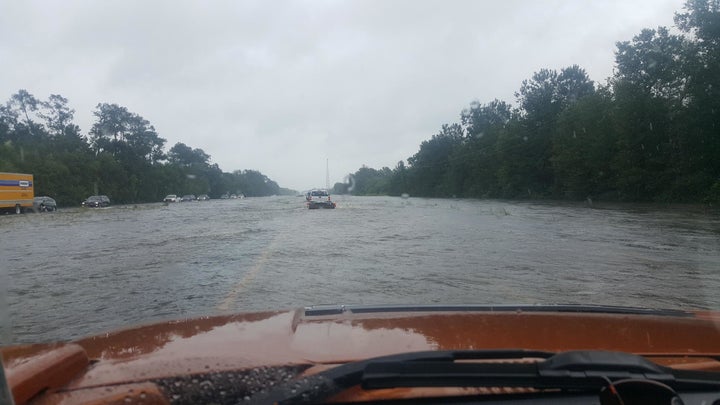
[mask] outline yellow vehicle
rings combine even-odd
[[[33,174],[9,173],[4,173],[0,172],[0,212],[12,212],[19,214],[25,210],[33,208],[34,188]]]

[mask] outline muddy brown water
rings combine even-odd
[[[591,304],[690,309],[720,309],[720,214],[702,208],[554,203],[500,201],[338,196],[336,210],[306,210],[301,197],[276,197],[182,203],[117,206],[100,209],[61,208],[57,213],[0,216],[2,266],[0,296],[5,301],[0,344],[72,339],[150,321],[214,314],[297,307],[315,304]]]

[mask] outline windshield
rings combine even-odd
[[[153,322],[321,305],[603,305],[675,310],[720,310],[720,43],[717,2],[693,0],[487,2],[483,1],[432,1],[254,2],[242,0],[207,4],[182,1],[164,5],[129,2],[17,2],[5,5],[0,20],[0,56],[5,63],[0,80],[0,192],[2,345],[71,340]],[[57,206],[32,207],[33,195],[54,198]],[[8,196],[33,189],[29,198]]]

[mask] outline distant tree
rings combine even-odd
[[[241,172],[237,175],[222,172],[216,164],[210,164],[210,156],[200,149],[194,149],[181,143],[173,147],[167,163],[164,149],[165,139],[161,138],[149,121],[117,104],[99,103],[94,113],[96,120],[91,128],[89,138],[85,137],[73,120],[74,111],[69,106],[68,100],[60,95],[51,95],[47,101],[41,102],[24,90],[19,90],[7,103],[0,105],[0,171],[26,172],[34,174],[36,194],[47,194],[53,196],[61,206],[78,204],[81,200],[94,193],[106,194],[116,203],[157,201],[167,194],[185,193],[206,194],[217,197],[231,190],[247,191],[248,195],[271,195],[280,193],[278,185],[261,173],[254,171]]]
[[[389,183],[392,172],[389,168],[385,167],[380,170],[373,169],[363,165],[353,176],[354,186],[352,190],[352,194],[357,195],[383,195],[389,193]]]
[[[165,155],[163,151],[163,147],[166,141],[164,138],[159,137],[155,129],[149,122],[138,115],[134,114],[129,124],[129,130],[126,136],[127,143],[135,155],[143,158],[148,162],[152,164],[159,162],[165,159]]]
[[[96,152],[105,151],[115,152],[115,146],[120,142],[124,141],[125,135],[128,130],[129,123],[132,119],[132,115],[127,109],[116,104],[99,103],[93,113],[96,118],[96,122],[93,125],[90,131],[90,137],[91,143]]]
[[[685,12],[675,14],[675,24],[682,30],[687,33],[691,33],[700,42],[702,47],[710,49],[715,48],[720,48],[720,1],[716,0],[687,0],[684,7]]]
[[[333,194],[348,194],[348,192],[349,184],[345,183],[337,182],[339,183],[335,183],[331,190],[332,195]]]
[[[498,138],[516,114],[510,105],[503,101],[495,100],[486,104],[475,102],[471,103],[470,108],[462,111],[461,116],[461,121],[466,133],[467,141],[462,148],[458,149],[452,158],[452,177],[450,181],[456,184],[453,194],[471,197],[486,197],[499,195],[499,188],[497,175],[500,164],[497,147]],[[462,181],[461,187],[457,186]]]
[[[164,156],[162,148],[166,140],[159,137],[153,126],[141,116],[130,112],[126,108],[115,104],[99,103],[94,113],[96,120],[90,131],[91,144],[96,152],[106,151],[116,155],[121,154],[120,159],[129,160],[140,158],[152,163],[162,160]]]
[[[257,196],[265,196],[278,195],[280,191],[277,183],[271,180],[260,172],[255,170],[244,170],[242,171],[236,171],[233,173],[237,178],[239,187],[236,192],[252,197]]]
[[[560,114],[556,128],[552,136],[552,162],[555,176],[556,188],[562,197],[583,200],[589,197],[594,198],[600,197],[613,199],[617,197],[613,193],[616,178],[611,163],[617,152],[617,141],[613,118],[613,105],[610,93],[605,91],[584,98],[566,109]]]
[[[387,193],[391,195],[398,196],[404,193],[408,193],[409,189],[408,178],[408,169],[403,161],[399,161],[393,171],[389,179],[389,181]]]
[[[418,152],[408,159],[409,166],[397,165],[386,182],[382,171],[363,167],[355,173],[359,194],[368,194],[383,187],[391,193],[404,192],[424,196],[454,196],[583,199],[587,197],[636,201],[720,201],[720,14],[720,0],[687,0],[683,12],[675,14],[675,22],[683,33],[677,34],[666,28],[646,29],[631,39],[617,44],[615,73],[607,85],[598,88],[583,69],[575,65],[560,70],[542,69],[523,82],[516,94],[518,109],[496,100],[487,104],[473,103],[462,112],[460,127],[444,126],[442,131],[420,145]]]
[[[210,156],[201,149],[198,148],[194,149],[180,142],[174,145],[168,152],[168,161],[172,164],[186,167],[193,166],[207,166],[210,159]]]
[[[468,138],[482,138],[489,131],[504,127],[509,121],[513,114],[512,107],[506,102],[495,99],[491,102],[486,104],[482,104],[476,101],[471,103],[470,108],[462,110],[461,117],[461,122],[464,130]]]
[[[675,14],[676,25],[688,36],[685,63],[682,75],[685,79],[688,100],[681,116],[673,121],[676,126],[675,139],[679,140],[675,149],[683,156],[676,160],[682,165],[677,169],[681,173],[676,179],[677,188],[676,193],[690,196],[705,195],[707,199],[720,202],[720,137],[717,132],[720,127],[720,0],[690,0],[685,3],[684,12]]]
[[[686,64],[687,51],[690,44],[682,37],[678,35],[672,35],[667,28],[661,27],[656,30],[650,29],[645,29],[631,40],[617,43],[616,59],[617,69],[614,82],[621,81],[636,88],[649,96],[656,97],[675,102],[677,107],[681,107],[687,99],[687,84],[688,78],[684,74],[684,68]]]
[[[504,150],[512,149],[515,153],[519,153],[524,162],[519,165],[509,164],[501,170],[523,189],[527,189],[529,195],[546,195],[553,192],[554,176],[552,165],[550,161],[552,145],[551,137],[559,116],[565,108],[594,93],[594,84],[589,78],[584,70],[576,65],[562,69],[559,73],[554,70],[543,69],[535,73],[530,80],[523,81],[519,91],[516,95],[521,108],[522,115],[518,132],[505,137]]]
[[[444,124],[438,134],[433,135],[431,139],[421,143],[419,151],[407,160],[411,167],[412,187],[411,191],[413,195],[442,196],[448,191],[444,181],[450,166],[450,158],[456,148],[463,142],[464,132],[461,124]]]
[[[618,152],[613,160],[614,170],[618,175],[616,184],[620,198],[627,200],[678,200],[685,191],[673,190],[686,169],[681,168],[688,159],[693,160],[697,158],[687,154],[694,141],[686,131],[688,123],[681,119],[687,105],[690,101],[686,70],[691,44],[680,36],[670,34],[668,29],[661,27],[656,30],[644,29],[630,41],[618,43],[616,55],[616,73],[611,82],[615,101],[614,118],[618,147]]]
[[[11,116],[18,117],[20,114],[24,119],[24,123],[30,135],[35,135],[34,127],[37,126],[30,117],[30,113],[34,113],[38,110],[39,100],[22,88],[17,93],[13,94],[7,104],[7,109]]]
[[[75,133],[79,133],[79,130],[73,127],[74,110],[68,107],[68,100],[60,95],[53,94],[49,96],[48,100],[40,103],[41,108],[38,115],[45,120],[45,126],[51,134],[56,136],[65,134],[66,130],[69,129]]]

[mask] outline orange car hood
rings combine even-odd
[[[621,351],[672,358],[715,356],[720,355],[720,313],[612,309],[582,310],[571,307],[396,307],[328,307],[222,316],[164,322],[122,330],[69,343],[11,346],[0,349],[13,393],[44,369],[60,367],[62,375],[55,384],[55,389],[74,390],[128,383],[142,383],[151,379],[269,365],[302,364],[331,364],[409,351],[518,348],[549,351],[580,350],[584,349]],[[24,388],[30,397],[34,388]]]

